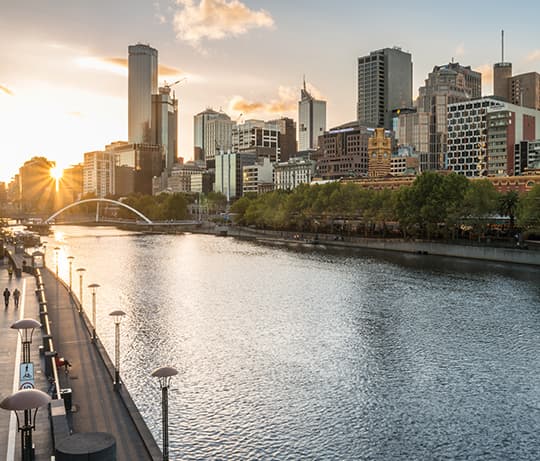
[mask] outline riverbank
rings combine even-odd
[[[518,264],[540,266],[540,251],[536,248],[519,249],[489,246],[487,244],[477,245],[473,243],[463,244],[457,244],[442,242],[416,240],[394,239],[364,238],[349,236],[340,236],[329,234],[322,234],[300,233],[253,229],[231,226],[226,228],[226,235],[223,227],[216,228],[214,233],[238,238],[255,240],[265,243],[276,243],[294,246],[340,248],[354,248],[440,256]]]

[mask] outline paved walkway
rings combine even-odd
[[[12,292],[17,287],[22,293],[19,308],[15,309],[13,297],[10,297],[9,307],[5,310],[3,296],[0,309],[0,400],[17,391],[19,386],[19,365],[21,357],[21,346],[17,331],[10,328],[13,323],[22,318],[32,318],[39,321],[39,307],[35,293],[36,286],[34,277],[25,273],[19,278],[15,277],[9,278],[7,268],[7,258],[4,266],[0,258],[0,291],[4,291],[6,287]],[[0,409],[0,458],[9,461],[21,459],[20,446],[20,435],[17,431],[16,419],[14,413]],[[33,434],[33,440],[35,447],[36,461],[50,461],[52,450],[48,412],[46,408],[42,408],[37,412],[36,430]],[[41,331],[37,330],[34,334],[31,349],[31,360],[34,364],[35,387],[47,393],[48,384],[39,355],[39,347],[42,343],[41,338]]]
[[[138,416],[139,431],[126,407],[125,400],[120,397],[119,393],[114,391],[110,371],[111,362],[105,363],[98,351],[100,344],[92,343],[83,315],[79,314],[63,284],[57,281],[54,274],[43,268],[42,273],[54,343],[59,356],[67,358],[72,364],[69,375],[61,375],[62,388],[71,387],[74,410],[71,415],[72,432],[107,432],[113,434],[116,439],[118,460],[144,460],[161,459],[161,452],[143,422],[142,435],[140,435],[142,419],[134,407],[136,421]],[[142,441],[144,436],[147,444]]]

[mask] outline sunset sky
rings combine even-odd
[[[434,2],[425,0],[370,2],[359,0],[291,0],[287,1],[235,0],[22,0],[3,3],[0,17],[0,181],[9,181],[24,161],[35,155],[44,155],[64,167],[82,161],[84,152],[102,149],[108,142],[127,139],[127,46],[138,42],[150,44],[159,51],[160,82],[188,78],[175,89],[179,100],[179,154],[189,161],[193,151],[193,115],[209,107],[226,110],[232,118],[274,118],[282,115],[297,118],[297,102],[303,74],[315,93],[328,101],[328,127],[354,120],[356,111],[356,57],[384,47],[399,46],[413,54],[415,94],[433,66],[447,63],[453,57],[463,65],[470,65],[484,74],[483,94],[492,94],[491,68],[500,58],[500,30],[505,29],[505,60],[513,62],[514,74],[540,70],[540,31],[538,27],[540,4],[531,0],[520,1],[518,9],[512,2],[472,1]]]

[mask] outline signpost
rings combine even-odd
[[[34,376],[34,366],[32,362],[27,363],[20,363],[20,383],[19,390],[26,389],[33,389],[35,385]]]

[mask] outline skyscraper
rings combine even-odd
[[[128,47],[128,138],[130,143],[148,143],[152,142],[152,95],[158,93],[158,51],[147,45],[138,44]]]
[[[481,73],[472,70],[470,66],[463,66],[458,63],[452,62],[441,66],[435,66],[425,81],[425,85],[419,89],[419,97],[417,103],[418,110],[429,114],[429,152],[435,155],[438,160],[435,169],[444,169],[444,158],[447,148],[448,127],[447,114],[449,104],[481,98]]]
[[[215,147],[215,139],[207,140],[208,122],[214,119],[219,118],[230,120],[230,117],[223,113],[218,112],[208,107],[206,110],[194,116],[194,161],[207,161],[207,141]],[[221,147],[226,149],[228,147],[219,145]],[[213,154],[212,158],[216,156]]]
[[[323,134],[326,129],[326,101],[316,99],[307,91],[305,79],[301,91],[301,98],[299,102],[299,113],[298,117],[299,123],[299,151],[316,150],[318,147],[318,137]]]
[[[159,88],[159,94],[152,95],[153,108],[152,131],[152,135],[151,144],[164,145],[164,169],[170,174],[173,165],[176,163],[178,155],[177,149],[178,141],[178,100],[171,93],[171,88],[167,85]]]
[[[383,127],[387,129],[392,129],[392,110],[403,108],[410,108],[412,104],[412,65],[411,54],[403,51],[397,47],[373,51],[369,55],[358,58],[358,86],[357,119],[361,125],[372,127]]]

